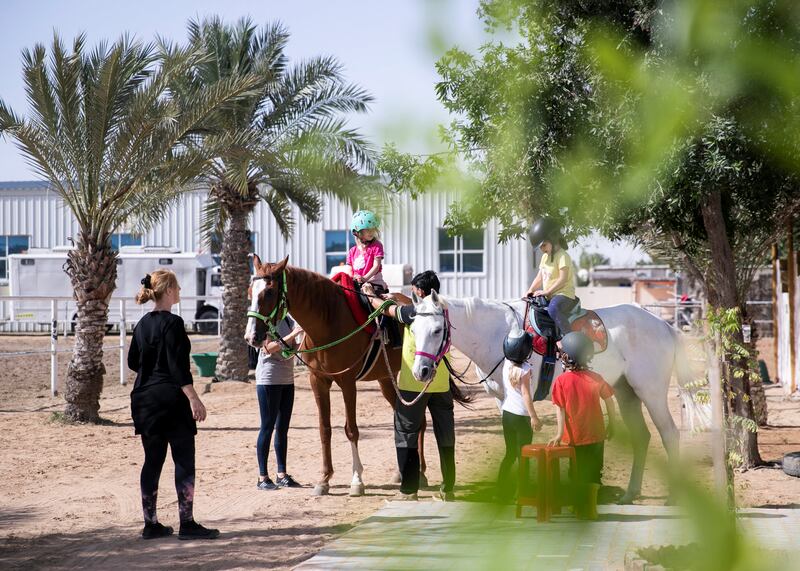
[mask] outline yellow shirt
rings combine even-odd
[[[412,372],[416,350],[414,337],[410,327],[406,326],[404,332],[400,375],[398,383],[400,390],[417,392],[421,392],[425,385],[425,383],[415,379]],[[426,393],[441,393],[449,391],[449,372],[444,362],[441,360],[436,369],[434,380],[428,388]],[[449,359],[449,352],[447,356]]]
[[[572,261],[568,253],[564,249],[559,249],[551,260],[550,254],[544,254],[541,260],[540,269],[542,271],[543,285],[543,290],[547,290],[558,280],[559,274],[559,270],[565,270],[567,273],[567,281],[557,290],[552,292],[549,296],[551,298],[556,295],[563,295],[572,299],[576,298],[574,274]]]

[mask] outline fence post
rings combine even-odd
[[[124,386],[126,383],[126,369],[127,365],[125,353],[126,341],[126,302],[123,297],[120,301],[119,341],[120,353],[120,384]]]
[[[58,393],[57,380],[58,376],[57,347],[58,330],[57,309],[57,301],[53,298],[51,301],[51,333],[50,338],[51,360],[51,394],[54,398]]]

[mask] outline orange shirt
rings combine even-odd
[[[613,389],[599,374],[587,370],[569,371],[562,374],[555,380],[552,391],[552,402],[564,410],[566,428],[564,438],[564,444],[576,446],[585,445],[603,441],[606,435],[603,415],[600,400],[612,397],[614,393]]]

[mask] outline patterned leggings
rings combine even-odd
[[[145,523],[154,523],[158,522],[156,511],[159,479],[166,457],[168,444],[172,452],[172,456],[175,466],[175,485],[177,493],[180,521],[184,522],[193,521],[193,504],[195,477],[195,450],[194,435],[183,436],[175,438],[170,438],[162,436],[143,436],[142,441],[145,454],[145,460],[142,468],[140,480],[142,501]]]

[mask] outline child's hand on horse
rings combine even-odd
[[[372,284],[368,282],[364,282],[361,288],[363,293],[365,293],[368,295],[375,295],[375,292]]]

